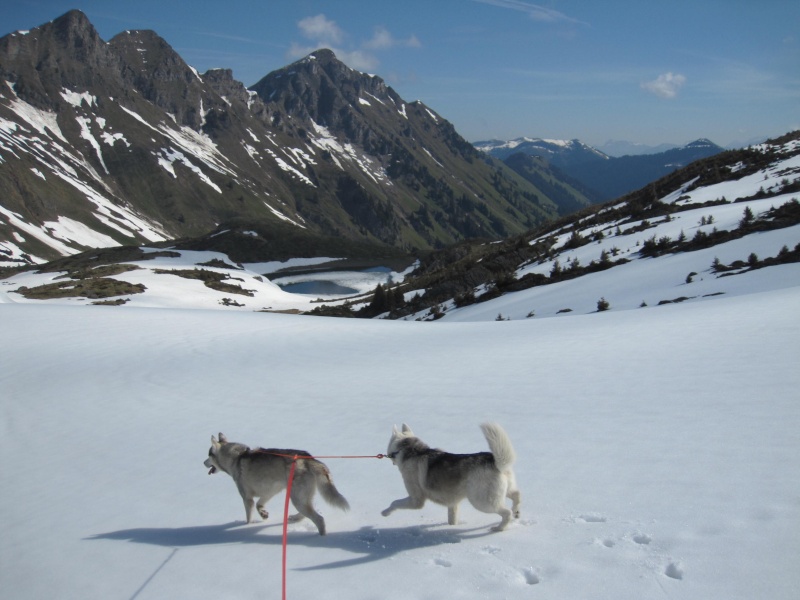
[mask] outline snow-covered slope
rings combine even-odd
[[[680,300],[686,302],[705,301],[797,285],[800,280],[800,262],[771,266],[767,260],[800,245],[800,224],[769,230],[754,228],[743,235],[712,242],[727,232],[737,232],[748,210],[756,222],[770,223],[774,210],[796,206],[799,194],[795,191],[800,175],[800,141],[795,139],[779,146],[764,146],[761,150],[772,152],[776,158],[761,168],[745,170],[744,165],[729,165],[733,173],[728,181],[699,186],[696,176],[679,182],[657,203],[668,208],[659,216],[632,218],[622,203],[609,205],[583,219],[558,225],[526,240],[531,247],[544,242],[548,250],[534,260],[517,265],[514,275],[518,280],[532,274],[551,276],[556,265],[563,271],[582,268],[606,260],[613,264],[610,268],[541,285],[457,309],[453,299],[436,306],[448,321],[538,318],[593,313],[603,298],[613,311],[656,307],[659,303]],[[124,261],[137,268],[113,275],[118,280],[145,287],[140,293],[127,293],[114,297],[130,306],[165,306],[218,309],[232,311],[286,310],[309,311],[322,304],[339,305],[370,292],[378,284],[403,284],[407,299],[426,293],[407,272],[315,272],[296,275],[280,283],[298,283],[323,280],[338,282],[349,290],[341,293],[288,294],[268,282],[281,269],[301,262],[239,265],[220,253],[177,250],[149,249],[144,255],[159,252],[156,259]],[[16,302],[90,304],[99,300],[78,296],[42,300],[26,297],[21,290],[65,281],[66,271],[26,272],[0,280],[0,302]],[[203,281],[173,274],[187,269],[215,272],[228,286],[222,290],[209,288]],[[645,247],[669,242],[675,247],[654,257],[645,251]],[[697,237],[712,240],[701,247],[681,247]],[[322,258],[302,261],[310,269],[334,259]],[[426,308],[406,318],[423,319],[432,317]],[[740,267],[721,271],[714,264],[729,266],[741,261]],[[487,290],[485,285],[474,289],[478,297]],[[754,269],[748,262],[753,255],[759,260]]]
[[[622,204],[609,204],[597,213],[576,222],[571,222],[529,240],[531,246],[544,242],[549,250],[538,259],[518,266],[514,275],[519,279],[531,274],[551,277],[555,266],[562,271],[582,268],[605,261],[616,264],[610,268],[563,280],[552,277],[555,282],[508,294],[490,301],[459,308],[452,301],[436,308],[444,310],[444,319],[457,321],[560,316],[596,312],[599,299],[604,298],[613,310],[629,310],[670,301],[701,301],[798,285],[800,281],[800,263],[766,266],[766,259],[777,257],[783,251],[796,249],[800,241],[800,224],[766,231],[755,228],[751,233],[725,241],[723,232],[736,232],[748,213],[766,223],[773,221],[774,209],[791,207],[795,215],[800,194],[796,191],[800,175],[800,141],[792,140],[778,147],[778,158],[763,168],[713,185],[697,185],[696,178],[688,179],[668,194],[658,199],[660,204],[676,209],[664,211],[665,216],[643,218],[619,217]],[[672,245],[676,250],[651,257],[644,249],[657,244]],[[720,243],[696,247],[687,246],[693,239],[709,239],[720,238]],[[714,264],[732,265],[741,260],[741,266],[721,272]],[[753,257],[758,259],[757,268],[751,268],[747,261]],[[476,297],[484,292],[486,287],[476,289]],[[732,165],[734,175],[739,167]]]
[[[571,164],[575,162],[598,160],[607,160],[609,157],[599,150],[576,139],[568,140],[522,137],[506,141],[498,140],[480,141],[474,143],[475,147],[482,152],[503,160],[515,153],[521,152],[530,155],[543,157],[558,165]]]

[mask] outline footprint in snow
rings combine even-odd
[[[586,513],[588,514],[583,514],[578,517],[581,520],[587,523],[602,523],[607,522],[607,518],[598,514],[594,513]]]
[[[528,585],[534,585],[539,584],[541,580],[535,568],[531,567],[521,569],[521,573],[525,580]]]
[[[641,533],[637,533],[632,536],[632,540],[637,544],[642,545],[649,545],[653,539],[651,537],[645,534]]]
[[[682,580],[684,575],[683,565],[679,562],[672,562],[665,568],[664,574],[668,577],[678,580]]]
[[[432,561],[434,565],[440,566],[443,567],[448,568],[453,566],[452,562],[449,561],[442,558],[437,558]]]

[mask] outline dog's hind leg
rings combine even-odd
[[[515,519],[519,518],[520,514],[521,496],[521,492],[517,486],[515,476],[513,471],[509,470],[505,472],[508,483],[506,497],[512,500],[512,512]]]
[[[291,500],[293,505],[299,513],[289,518],[290,522],[297,522],[307,517],[314,523],[318,530],[320,535],[326,535],[326,526],[324,518],[314,509],[313,500],[316,489],[316,482],[313,473],[309,471],[305,471],[295,476],[295,482],[292,488],[291,495]]]
[[[510,490],[507,492],[507,497],[512,500],[512,506],[511,510],[515,519],[518,519],[520,516],[521,494],[520,490],[516,489]]]
[[[310,501],[305,501],[292,498],[292,502],[299,514],[290,518],[291,522],[302,520],[304,516],[309,518],[316,526],[320,535],[326,535],[326,524],[324,519],[314,508]]]
[[[498,532],[502,531],[506,529],[510,521],[512,515],[512,511],[507,508],[503,507],[496,511],[502,518],[501,522],[496,526],[492,528],[492,531]]]

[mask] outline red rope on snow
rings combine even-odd
[[[288,519],[289,503],[292,485],[298,456],[294,456],[287,481],[287,486],[284,511],[283,531],[282,554],[282,596],[283,600],[286,600],[286,576],[287,554],[287,541]]]
[[[284,510],[282,550],[282,599],[286,600],[286,586],[287,548],[288,518],[290,496],[296,465],[298,459],[339,458],[345,458],[349,459],[358,458],[373,458],[382,459],[385,455],[381,454],[373,455],[356,455],[334,456],[323,456],[289,455],[271,452],[270,454],[286,458],[291,458],[292,462],[287,482]]]

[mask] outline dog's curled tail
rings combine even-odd
[[[511,466],[516,458],[514,450],[509,437],[500,425],[493,423],[483,423],[481,428],[494,457],[497,468],[502,471]]]
[[[341,494],[335,486],[332,479],[330,472],[325,464],[319,461],[313,461],[317,464],[313,465],[319,490],[324,500],[332,506],[345,511],[349,510],[350,506],[347,500]]]

